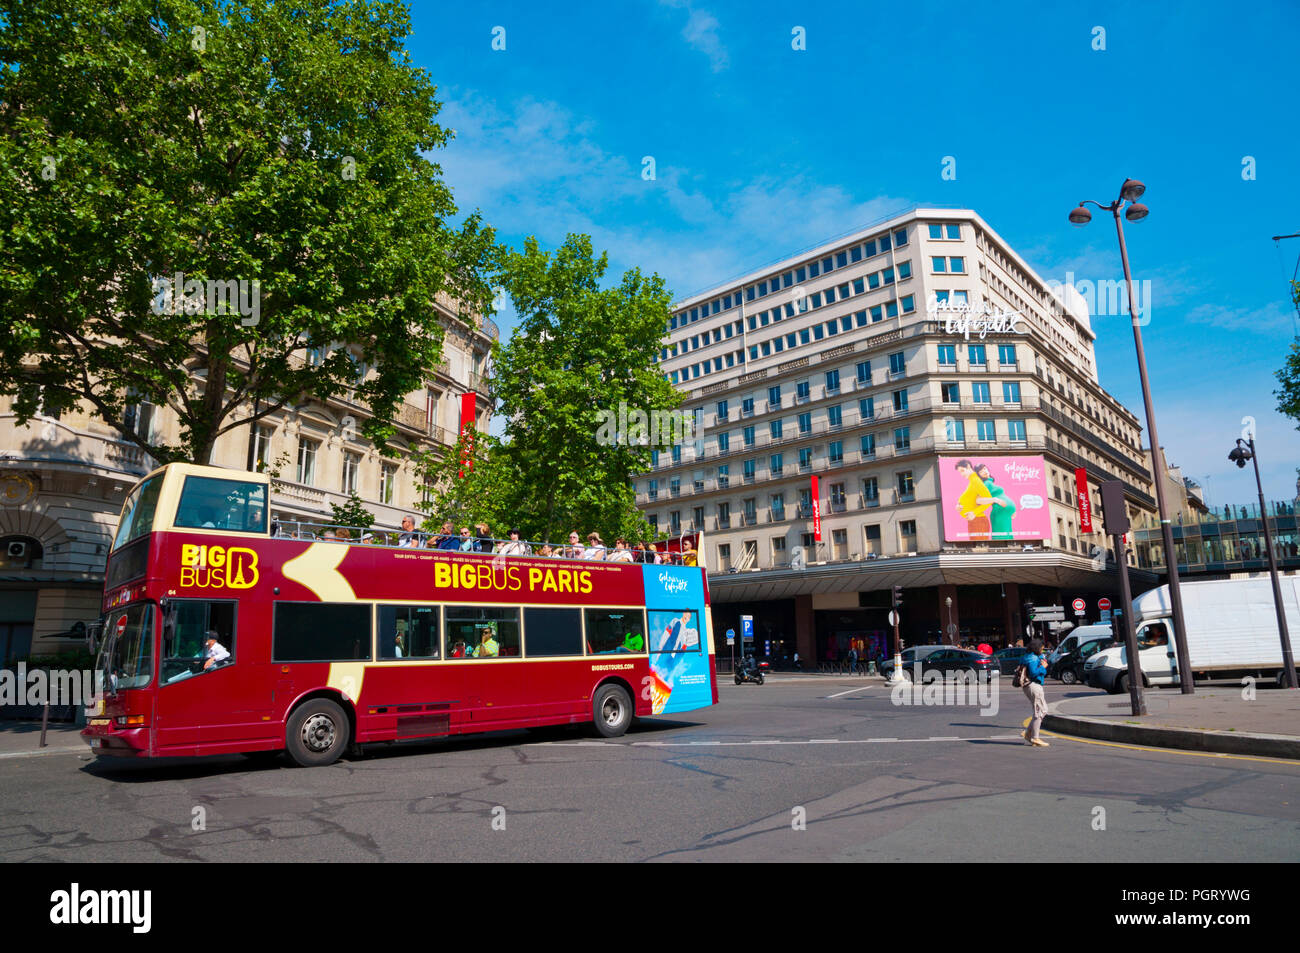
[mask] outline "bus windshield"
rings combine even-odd
[[[114,611],[109,615],[105,629],[107,635],[101,650],[100,669],[104,671],[106,684],[110,691],[147,687],[152,680],[154,639],[153,606],[149,603],[142,603]]]
[[[113,546],[114,551],[151,531],[164,476],[161,473],[144,481],[131,491],[123,507],[121,522]]]

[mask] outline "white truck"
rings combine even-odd
[[[1280,638],[1270,579],[1266,578],[1184,582],[1181,587],[1190,668],[1197,678],[1275,677],[1281,683],[1283,670]],[[1160,586],[1134,599],[1133,610],[1144,686],[1179,684],[1168,586]],[[1085,663],[1084,682],[1116,694],[1127,691],[1128,651],[1122,644],[1097,653]],[[1300,576],[1282,576],[1280,580],[1289,634],[1294,638],[1300,634]]]

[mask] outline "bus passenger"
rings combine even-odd
[[[681,561],[684,566],[697,566],[697,554],[693,549],[693,545],[690,539],[686,538],[682,539]]]
[[[548,558],[554,558],[556,555],[555,549],[548,543],[544,543],[539,550],[537,554],[539,557]]]
[[[412,516],[407,515],[402,518],[401,525],[401,533],[397,544],[399,548],[417,548],[421,545],[419,536],[415,531],[415,521]]]
[[[579,559],[583,557],[584,550],[580,542],[580,538],[577,532],[574,531],[569,534],[569,542],[567,546],[562,549],[561,555],[565,558]]]
[[[497,548],[497,552],[507,556],[528,554],[528,547],[519,539],[520,531],[516,527],[509,530],[509,541],[499,544]]]
[[[634,561],[634,552],[628,548],[625,538],[617,538],[615,550],[607,556],[607,560],[613,562],[624,562],[629,563]]]
[[[481,639],[480,644],[473,650],[473,657],[477,658],[492,657],[499,657],[499,643],[494,639],[492,629],[487,626],[480,627]]]
[[[588,537],[588,546],[582,553],[580,557],[589,560],[605,560],[606,549],[598,532],[591,532]]]

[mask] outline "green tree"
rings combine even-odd
[[[635,505],[632,477],[649,469],[651,448],[609,427],[610,415],[619,416],[620,406],[647,413],[677,409],[681,400],[655,363],[668,323],[671,296],[660,277],[632,269],[610,288],[600,285],[608,267],[607,255],[594,256],[590,237],[571,234],[554,253],[542,253],[535,238],[528,238],[523,250],[506,253],[499,283],[511,296],[521,322],[507,344],[493,349],[493,394],[506,421],[501,441],[480,437],[475,449],[488,458],[463,480],[448,478],[457,461],[444,463],[443,484],[461,505],[475,506],[499,531],[517,525],[527,539],[564,539],[570,530],[599,531],[610,544],[617,535],[643,539],[650,530]]]
[[[98,415],[157,459],[207,462],[218,436],[309,397],[324,400],[352,391],[373,413],[358,428],[383,448],[398,406],[440,356],[442,334],[431,307],[436,294],[447,293],[468,313],[484,313],[492,295],[482,276],[497,254],[494,237],[475,214],[455,228],[453,195],[426,153],[444,146],[451,134],[435,122],[440,106],[427,73],[412,66],[403,44],[411,28],[405,5],[377,0],[119,0],[0,0],[0,394],[12,394],[21,421],[45,406],[87,401]],[[169,445],[132,432],[127,407],[141,400],[172,408],[181,422],[181,441]],[[318,350],[319,363],[303,362],[306,349]]]
[[[334,524],[338,526],[358,528],[367,530],[375,523],[375,516],[367,509],[359,496],[353,491],[345,504],[330,503],[333,514]]]
[[[1300,337],[1292,343],[1284,366],[1275,375],[1282,387],[1274,392],[1279,401],[1277,408],[1279,412],[1297,421],[1297,429],[1300,429]],[[1292,282],[1292,301],[1300,308],[1300,282]]]

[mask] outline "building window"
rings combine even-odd
[[[999,364],[1004,367],[1017,367],[1016,345],[1012,344],[1010,345],[999,345]]]
[[[771,542],[772,556],[774,564],[783,558],[786,546],[786,541],[784,537],[772,537]]]
[[[359,474],[361,459],[360,455],[352,452],[344,452],[342,493],[349,496],[358,492]]]
[[[298,450],[297,469],[297,482],[306,485],[314,485],[316,452],[320,443],[304,438],[300,438]]]
[[[986,353],[986,349],[984,345],[968,345],[968,358],[969,364],[973,367],[983,367],[987,365]]]
[[[949,257],[949,269],[951,273],[959,274],[964,273],[964,257]]]
[[[902,309],[904,313],[910,313],[915,310],[914,301],[914,296],[910,295],[902,297],[901,301]]]
[[[838,370],[827,371],[825,376],[826,384],[826,393],[831,394],[838,393],[840,388],[840,376]]]
[[[783,454],[771,454],[769,466],[769,470],[772,477],[778,477],[782,475],[783,471]]]
[[[995,421],[987,419],[982,419],[977,421],[977,436],[980,441],[992,441],[996,440],[996,434]]]
[[[955,345],[938,345],[938,362],[940,366],[956,366]]]
[[[837,511],[842,510],[846,504],[846,495],[845,484],[841,482],[829,484],[829,497],[832,508]]]
[[[915,552],[917,549],[917,541],[916,520],[904,520],[899,523],[900,544],[903,552]]]
[[[769,422],[770,438],[774,441],[781,440],[783,433],[783,421],[779,419]]]
[[[397,469],[395,465],[387,464],[381,464],[381,476],[380,497],[382,503],[393,505]]]
[[[1003,394],[1004,402],[1008,404],[1019,404],[1021,400],[1020,382],[1003,382]]]
[[[833,441],[829,443],[829,464],[834,465],[839,464],[843,462],[843,445],[842,441]]]
[[[672,464],[679,464],[681,461],[681,446],[678,445],[671,448],[670,456]]]
[[[1027,441],[1025,421],[1021,420],[1008,420],[1009,439],[1013,441]]]
[[[946,273],[946,259],[941,256],[934,256],[932,259],[932,271],[936,273]]]
[[[865,420],[870,420],[874,418],[874,397],[868,397],[859,399],[859,409],[860,419]]]
[[[719,568],[723,571],[731,569],[730,544],[721,544],[717,547]],[[721,523],[721,515],[719,519]],[[727,522],[729,526],[729,518]]]
[[[974,382],[972,385],[972,398],[974,403],[988,404],[991,403],[991,390],[988,382]]]
[[[914,488],[912,471],[903,471],[898,473],[896,478],[898,492],[901,499],[908,500],[912,499],[914,494]]]
[[[800,434],[811,433],[811,412],[803,412],[798,415],[798,428]]]
[[[898,314],[898,301],[891,301],[886,304],[885,311],[887,317],[896,317]]]
[[[671,477],[669,483],[670,496],[675,498],[680,496],[681,491],[680,486],[681,481],[679,477]]]
[[[742,416],[746,417],[754,415],[754,400],[752,397],[742,398]]]
[[[771,494],[770,500],[772,517],[773,521],[780,521],[785,519],[784,506],[784,493]]]
[[[717,435],[717,444],[718,452],[721,454],[729,452],[729,432],[724,431]]]
[[[839,428],[842,424],[841,405],[834,405],[827,408],[828,416],[828,423],[831,428]]]
[[[935,240],[939,240],[943,238],[942,231],[942,225],[938,224],[930,224],[928,227],[928,238]]]
[[[647,497],[648,501],[653,501],[657,500],[658,494],[658,479],[649,479],[647,487]]]
[[[960,390],[959,383],[955,382],[945,382],[941,384],[941,399],[943,403],[951,403],[955,404],[960,402]]]
[[[256,472],[264,472],[271,459],[271,443],[273,432],[271,427],[263,425],[255,425],[254,434],[254,468]]]
[[[864,499],[868,505],[874,505],[878,503],[879,497],[878,481],[876,477],[869,477],[863,479],[863,495]]]
[[[906,389],[901,389],[892,392],[893,406],[895,414],[903,413],[908,410],[908,398]]]
[[[882,554],[881,537],[881,528],[879,524],[864,526],[864,544],[865,554],[878,556]]]
[[[812,463],[812,448],[801,448],[799,451],[799,467],[801,471],[810,471]]]
[[[949,224],[945,226],[946,238],[950,240],[956,240],[960,239],[960,224]]]
[[[716,420],[720,422],[724,422],[728,420],[728,401],[725,400],[717,402]]]
[[[897,352],[889,355],[890,365],[890,374],[904,374],[906,368],[904,352]]]
[[[810,382],[806,380],[796,383],[796,402],[800,403],[810,401]]]
[[[745,483],[754,483],[756,472],[756,459],[743,460],[743,479]]]
[[[903,427],[894,429],[894,444],[896,452],[905,452],[910,450],[910,427]]]
[[[875,437],[872,433],[861,436],[860,445],[861,455],[863,459],[869,459],[874,458],[876,450],[875,443]]]
[[[964,441],[964,422],[960,420],[948,419],[945,422],[945,427],[946,439],[950,442],[959,442]]]
[[[858,385],[866,385],[870,383],[871,379],[871,366],[869,361],[856,363],[856,378]]]
[[[907,229],[902,229],[894,232],[894,241],[895,247],[904,247],[907,243]]]
[[[717,485],[719,489],[726,489],[729,485],[729,464],[723,464],[718,466]]]
[[[781,389],[779,385],[768,388],[768,399],[769,409],[781,408]]]

